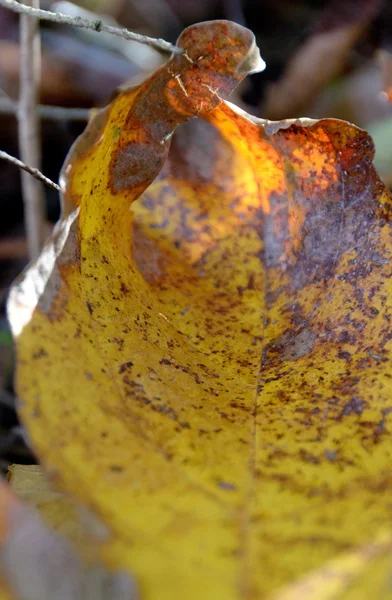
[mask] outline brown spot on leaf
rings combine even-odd
[[[356,396],[355,396],[344,404],[341,412],[341,416],[351,415],[353,414],[357,415],[361,415],[366,406],[366,402]]]

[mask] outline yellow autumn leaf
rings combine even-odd
[[[246,73],[257,67],[258,57],[251,32],[226,21],[191,26],[178,40],[186,52],[175,56],[140,87],[124,91],[109,107],[96,116],[68,155],[62,174],[64,213],[39,260],[14,285],[8,309],[17,345],[18,365],[16,383],[21,402],[20,413],[38,456],[55,483],[85,507],[108,531],[98,550],[108,568],[123,569],[136,576],[143,600],[252,600],[273,597],[340,556],[346,560],[381,535],[390,536],[391,444],[389,437],[392,386],[391,359],[391,198],[372,167],[373,145],[367,133],[347,123],[331,119],[273,123],[256,119],[222,100]],[[333,597],[341,599],[348,586],[341,586]]]

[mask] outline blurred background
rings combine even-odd
[[[376,143],[376,166],[387,185],[392,186],[392,8],[392,0],[86,0],[75,3],[41,0],[41,8],[105,21],[174,43],[183,28],[199,21],[224,18],[235,21],[252,29],[256,36],[266,67],[265,71],[247,78],[230,99],[254,115],[275,120],[305,116],[318,118],[335,117],[350,121],[370,131]],[[147,46],[109,35],[41,21],[42,69],[40,93],[42,172],[57,183],[59,171],[70,146],[86,125],[90,109],[105,106],[123,83],[137,84],[168,58]],[[17,421],[12,381],[14,364],[11,336],[6,321],[5,304],[10,283],[29,261],[23,221],[23,201],[18,167],[0,160],[0,466],[4,473],[11,462],[30,463],[35,461],[25,443]],[[0,149],[18,157],[18,135],[16,115],[19,75],[19,15],[0,7]],[[46,216],[48,233],[59,215],[59,199],[56,190],[45,188]]]

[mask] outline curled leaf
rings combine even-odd
[[[40,260],[29,268],[11,292],[9,311],[18,351],[17,389],[22,402],[20,411],[35,449],[55,483],[84,504],[110,531],[99,548],[105,564],[135,573],[144,599],[262,599],[339,555],[371,542],[376,531],[390,528],[391,312],[391,197],[372,167],[373,145],[367,133],[347,123],[331,119],[273,123],[252,118],[222,99],[244,75],[243,68],[255,54],[253,35],[237,25],[219,22],[193,26],[179,38],[187,53],[175,57],[140,87],[124,92],[92,122],[71,151],[63,169],[64,213]]]

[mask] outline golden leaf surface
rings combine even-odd
[[[37,454],[56,484],[79,501],[108,529],[100,548],[105,564],[135,574],[143,600],[254,600],[275,595],[340,556],[354,556],[390,529],[392,376],[391,369],[391,198],[372,167],[373,145],[368,134],[352,125],[332,119],[275,123],[255,119],[221,99],[258,63],[252,34],[228,21],[200,24],[185,30],[178,43],[187,51],[174,57],[142,86],[126,91],[94,119],[72,149],[63,168],[64,213],[40,259],[27,270],[11,293],[9,311],[18,353],[17,389],[22,402],[20,411]]]

